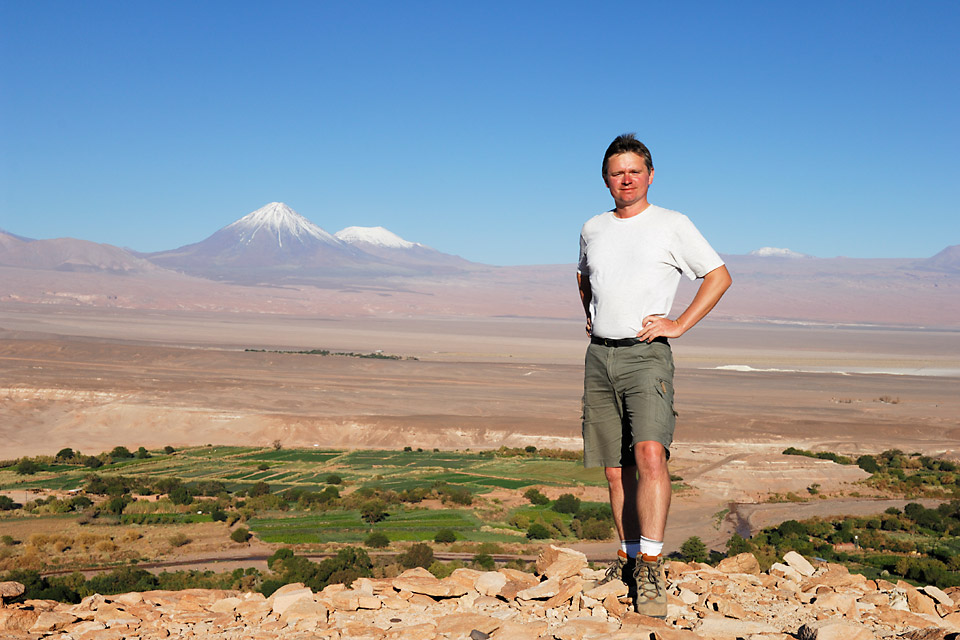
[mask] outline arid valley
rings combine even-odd
[[[580,321],[473,317],[349,318],[109,309],[7,303],[0,307],[0,429],[4,458],[54,453],[64,446],[92,454],[115,446],[266,445],[278,440],[284,447],[485,449],[499,446],[578,449],[583,332]],[[880,512],[888,505],[850,497],[855,482],[868,474],[822,460],[780,455],[787,446],[849,454],[874,453],[893,448],[956,459],[960,440],[960,341],[956,331],[828,325],[709,321],[676,342],[678,433],[672,453],[672,469],[691,488],[675,496],[668,548],[694,534],[717,546],[736,528],[746,531],[800,516]],[[772,493],[802,492],[813,484],[831,498],[794,505],[761,504],[714,521],[730,504],[764,502]],[[292,353],[314,349],[399,357],[394,359]],[[584,496],[602,501],[601,489],[585,487]]]

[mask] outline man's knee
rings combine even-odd
[[[666,450],[660,442],[654,441],[644,441],[636,443],[634,450],[637,464],[641,474],[648,472],[659,472],[667,468],[667,463]]]
[[[618,467],[605,467],[605,476],[608,484],[612,487],[622,487],[622,468]]]

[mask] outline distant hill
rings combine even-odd
[[[107,272],[117,274],[131,274],[155,272],[161,270],[157,266],[122,249],[110,245],[69,238],[63,238],[47,240],[35,240],[0,231],[0,265],[31,269],[83,272]]]

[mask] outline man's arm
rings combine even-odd
[[[592,299],[592,291],[588,277],[582,277],[582,273],[578,272],[577,277],[578,286],[581,300],[586,316],[586,331],[588,335],[592,335],[592,321],[590,313],[590,307]]]
[[[654,338],[661,336],[672,338],[679,337],[695,325],[711,311],[732,283],[732,279],[725,266],[720,266],[705,275],[696,295],[687,308],[675,321],[663,316],[648,316],[643,319],[643,328],[637,337],[648,342]]]

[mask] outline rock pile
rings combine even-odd
[[[728,558],[715,568],[704,564],[673,562],[668,565],[669,614],[667,623],[631,612],[626,586],[618,581],[597,585],[604,572],[589,569],[583,553],[551,546],[538,558],[536,575],[507,568],[488,572],[460,568],[442,581],[423,569],[412,569],[393,579],[359,579],[350,585],[330,585],[317,594],[301,584],[286,585],[266,599],[262,594],[211,590],[157,591],[109,596],[91,595],[76,606],[38,599],[0,607],[0,638],[58,638],[64,640],[106,640],[180,638],[219,640],[485,640],[628,640],[877,640],[896,637],[912,640],[960,640],[960,589],[916,588],[906,583],[868,580],[832,563],[815,566],[792,551],[764,574],[751,553]],[[0,582],[0,598],[11,599],[23,593],[23,585]]]

